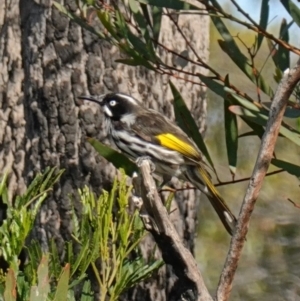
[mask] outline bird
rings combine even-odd
[[[102,107],[107,125],[108,135],[119,150],[132,160],[136,161],[141,158],[145,157],[149,158],[155,167],[155,173],[168,180],[174,177],[189,182],[206,195],[228,233],[232,236],[236,226],[237,220],[213,183],[209,171],[208,173],[209,166],[205,163],[204,156],[190,137],[178,126],[162,114],[155,110],[144,107],[141,102],[128,94],[116,92],[100,95],[80,96],[79,99],[93,102],[98,104]]]

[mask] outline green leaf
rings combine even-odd
[[[284,116],[290,118],[299,118],[300,116],[300,110],[295,108],[289,107],[287,107],[285,111],[285,112]]]
[[[244,73],[250,80],[260,88],[263,92],[271,97],[274,95],[274,92],[257,69],[253,69],[250,64],[250,61],[239,51],[241,50],[235,51],[235,43],[232,42],[232,38],[227,38],[226,42],[221,40],[218,41],[221,48],[232,60]]]
[[[160,40],[159,39],[160,32],[162,19],[163,8],[162,7],[154,6],[152,8],[153,29],[153,39],[156,41]]]
[[[102,24],[105,28],[111,35],[113,37],[117,40],[118,40],[118,35],[116,31],[116,29],[113,25],[113,21],[111,18],[110,14],[106,11],[100,11],[100,9],[97,13],[97,15]]]
[[[260,14],[260,24],[259,22],[260,27],[266,30],[268,24],[269,10],[269,0],[262,0]],[[264,37],[265,36],[259,33],[258,35],[257,42],[257,46],[256,50],[257,52],[260,48]]]
[[[214,17],[212,16],[211,18],[216,28],[224,40],[225,41],[219,40],[220,45],[224,52],[224,49],[222,48],[223,44],[226,51],[228,47],[228,54],[229,52],[231,57],[231,53],[235,53],[239,64],[243,67],[244,65],[249,64],[247,57],[241,52],[238,46],[232,36],[230,32],[227,28],[224,22],[218,17]]]
[[[284,169],[286,171],[292,175],[293,175],[299,178],[300,176],[300,166],[293,164],[289,162],[277,159],[272,159],[271,163],[277,167]]]
[[[153,28],[152,20],[150,16],[149,9],[151,9],[148,5],[141,3],[140,4],[140,8],[141,6],[142,13],[148,25],[152,30]]]
[[[136,164],[131,161],[124,155],[111,148],[92,138],[88,138],[88,142],[94,147],[97,152],[116,167],[117,169],[121,168],[125,171],[127,175],[132,176],[132,174],[138,170]]]
[[[241,106],[236,105],[234,106],[230,106],[229,109],[231,112],[237,115],[242,116],[251,121],[259,125],[265,126],[267,122],[268,118],[268,116],[260,112],[257,112],[249,110]],[[300,147],[300,136],[298,132],[294,131],[293,131],[282,125],[279,132],[283,136],[287,138],[297,145],[299,145]]]
[[[205,144],[194,119],[193,118],[184,101],[181,95],[174,85],[170,80],[169,83],[174,99],[174,107],[175,117],[178,124],[182,129],[185,133],[186,133],[192,138],[206,158],[212,167],[214,166],[211,158]]]
[[[290,0],[280,0],[280,1],[287,11],[291,16],[294,22],[300,27],[300,9]]]
[[[269,85],[267,84],[258,70],[252,70],[251,63],[248,59],[240,50],[238,46],[234,40],[230,32],[223,21],[218,17],[211,16],[211,19],[224,40],[220,40],[218,41],[221,48],[232,60],[244,73],[253,83],[258,84],[258,87],[265,93],[270,96],[273,96],[273,92]],[[217,1],[211,0],[213,5],[221,9]],[[210,12],[213,13],[215,12]]]
[[[146,19],[142,14],[140,10],[140,6],[138,2],[135,0],[129,0],[129,8],[130,8],[135,21],[136,22],[139,29],[145,39],[145,41],[149,41],[150,39],[150,35],[148,29],[148,28],[152,28],[150,26],[148,27],[149,24],[148,24]]]
[[[238,133],[237,116],[234,114],[230,112],[229,107],[231,104],[230,100],[226,97],[224,100],[224,118],[225,134],[225,138],[227,151],[227,155],[229,164],[229,168],[233,176],[236,172],[237,159],[238,145]]]
[[[93,293],[90,280],[86,280],[84,283],[83,287],[80,301],[93,301],[94,299],[94,293]]]
[[[284,47],[283,47],[280,45],[278,45],[277,60],[278,58],[277,65],[282,72],[283,72],[288,68],[290,67],[290,57],[289,50]],[[286,20],[287,19],[283,19],[281,23],[280,30],[280,39],[288,43],[289,41],[289,37],[288,26]]]
[[[183,1],[177,0],[138,0],[138,2],[146,4],[153,6],[161,7],[166,8],[178,10],[183,10],[198,9],[198,8]]]
[[[225,97],[224,87],[225,86],[217,82],[213,79],[202,74],[197,74],[200,79],[210,90],[223,98]]]
[[[239,95],[233,90],[227,87],[224,87],[224,91],[228,93],[235,99],[237,103],[250,110],[263,113],[268,114],[269,111],[263,108],[262,107],[259,103],[255,102],[252,102],[244,98]]]
[[[256,135],[261,139],[264,133],[264,129],[263,126],[257,124],[241,116],[240,116],[243,121],[252,129],[255,134]],[[241,137],[244,135],[239,136]]]
[[[63,269],[63,271],[59,280],[57,284],[56,291],[55,295],[54,300],[55,301],[67,300],[68,292],[68,286],[70,275],[70,265],[68,262]]]
[[[0,194],[2,201],[2,203],[8,205],[9,203],[8,191],[7,184],[8,175],[6,172],[2,177],[0,184]]]
[[[137,1],[135,0],[128,0],[129,7],[131,11],[135,14],[139,12],[139,6]]]
[[[288,106],[290,107],[286,107],[285,111],[284,116],[288,118],[296,118],[300,117],[300,109],[292,107]],[[272,104],[271,102],[264,102],[263,105],[268,108],[270,108]]]

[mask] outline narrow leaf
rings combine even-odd
[[[126,174],[130,176],[135,172],[138,170],[136,165],[125,156],[122,154],[111,148],[92,138],[88,138],[88,142],[94,147],[97,152],[116,167],[117,169],[121,168],[125,170]]]
[[[261,140],[264,133],[264,129],[263,126],[257,124],[249,120],[248,119],[241,116],[241,118],[253,131]]]
[[[229,109],[231,112],[237,115],[242,116],[247,119],[259,125],[265,126],[267,122],[268,118],[268,116],[259,112],[255,112],[247,109],[243,107],[236,105],[234,106],[230,106]],[[282,125],[279,132],[283,136],[287,138],[297,145],[299,145],[300,147],[300,136],[298,132],[294,131],[293,131]]]
[[[138,0],[138,2],[146,4],[153,6],[161,7],[166,8],[178,10],[183,10],[198,9],[198,8],[183,1],[179,0]]]
[[[250,110],[263,113],[268,114],[268,110],[264,109],[263,108],[260,103],[255,102],[251,102],[248,100],[237,94],[236,93],[235,91],[227,87],[224,87],[224,91],[231,94],[232,97],[240,104],[244,107]]]
[[[99,10],[97,13],[97,15],[99,19],[104,27],[111,35],[113,37],[117,40],[118,40],[118,35],[116,31],[116,29],[113,25],[113,23],[111,19],[110,15],[107,11],[103,11]]]
[[[268,24],[269,10],[269,0],[262,0],[260,14],[260,24],[259,22],[260,27],[266,30]],[[259,33],[258,35],[257,42],[257,52],[260,48],[264,37],[265,36]]]
[[[55,295],[54,300],[55,301],[67,300],[68,292],[68,286],[70,275],[70,263],[66,264],[64,268],[60,278],[57,284],[56,291]]]
[[[134,66],[138,66],[142,64],[135,59],[118,59],[114,61],[120,63],[127,65]]]
[[[271,97],[275,94],[274,93],[270,86],[268,84],[264,79],[260,72],[252,67],[251,66],[249,61],[240,51],[236,52],[233,47],[234,44],[232,43],[231,39],[227,39],[226,41],[218,40],[219,44],[221,48],[244,73],[253,83],[258,85],[258,86],[263,92]]]
[[[149,11],[148,6],[146,4],[140,3],[140,6],[144,17],[147,23],[150,28],[153,28],[153,26]]]
[[[295,23],[300,27],[300,9],[290,0],[280,0],[280,1],[287,11],[291,16]]]
[[[271,163],[277,167],[284,169],[286,171],[292,175],[293,175],[299,178],[300,176],[300,166],[293,164],[289,162],[277,159],[272,159]]]
[[[192,138],[206,158],[212,167],[214,166],[212,160],[206,147],[202,137],[196,124],[196,123],[187,107],[181,95],[172,82],[170,80],[169,84],[174,98],[174,109],[176,121],[177,121],[179,126]]]
[[[225,97],[224,87],[225,86],[217,82],[213,79],[209,77],[202,74],[197,74],[200,79],[210,90],[223,98]]]
[[[157,41],[159,40],[159,36],[161,27],[162,17],[163,9],[162,7],[154,6],[152,8],[153,29],[153,37],[155,41]]]
[[[296,106],[295,108],[290,106],[288,106],[285,111],[284,116],[290,118],[299,118],[300,116],[300,109]],[[272,103],[270,102],[265,102],[263,103],[265,107],[270,108]]]
[[[277,65],[282,72],[283,72],[288,68],[290,67],[290,57],[289,50],[279,45],[278,48],[278,54],[277,58],[278,60]],[[289,41],[289,37],[288,26],[286,20],[287,19],[283,19],[281,23],[280,30],[280,39],[281,39],[288,43]]]
[[[238,143],[238,135],[237,116],[234,114],[230,112],[229,107],[231,104],[229,100],[225,98],[224,105],[224,117],[225,133],[225,137],[227,152],[227,154],[229,165],[230,170],[233,176],[236,172],[237,159]]]

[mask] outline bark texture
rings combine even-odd
[[[169,78],[141,68],[135,68],[119,64],[114,61],[121,56],[116,48],[85,31],[54,9],[50,0],[13,0],[0,2],[0,170],[10,172],[10,191],[12,195],[22,192],[35,174],[48,166],[57,166],[66,170],[52,197],[48,199],[43,206],[33,235],[40,240],[47,250],[47,239],[53,236],[59,245],[70,237],[71,223],[71,207],[80,208],[76,191],[85,184],[89,185],[98,193],[104,188],[109,189],[111,181],[116,172],[112,165],[99,156],[86,141],[86,137],[96,137],[105,143],[109,143],[104,129],[103,116],[98,107],[88,103],[81,105],[77,102],[77,96],[84,94],[100,94],[112,91],[120,91],[130,94],[139,99],[147,106],[156,109],[173,119],[172,97],[168,84]],[[193,190],[176,194],[172,216],[179,234],[185,241],[187,246],[192,250],[196,221],[196,199]],[[127,294],[123,299],[132,300],[169,300],[168,295],[177,279],[171,277],[173,272],[164,268],[152,279]],[[177,16],[181,28],[203,59],[208,60],[208,17],[197,15]],[[171,79],[188,102],[190,109],[197,118],[200,130],[204,131],[206,107],[205,100],[205,88],[175,79]],[[179,53],[187,49],[186,43],[179,35],[174,25],[166,16],[163,20],[160,42]],[[152,240],[149,236],[142,247],[144,255],[151,253],[153,246]],[[77,9],[76,1],[66,0],[63,4],[70,10],[75,13]],[[173,55],[167,55],[164,59],[169,62],[175,61]],[[200,72],[193,66],[187,65],[185,69]],[[182,185],[175,180],[173,185]]]

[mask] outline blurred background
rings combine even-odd
[[[252,216],[249,231],[234,283],[230,300],[300,300],[300,209],[289,202],[288,198],[300,205],[299,191],[299,180],[286,172],[266,177]],[[230,238],[224,230],[216,215],[211,209],[209,204],[205,201],[199,214],[198,234],[201,239],[197,239],[195,251],[198,262],[204,274],[209,275],[207,284],[211,290],[216,287],[228,248]],[[208,116],[205,140],[222,181],[228,181],[232,179],[228,166],[224,132],[219,129],[224,129],[223,110],[223,99],[210,91],[208,95]],[[257,100],[257,89],[243,74],[220,48],[217,42],[221,37],[211,22],[210,31],[210,64],[224,76],[228,73],[230,81],[244,92]],[[239,145],[237,171],[235,179],[249,177],[252,172],[261,140],[256,136],[247,136],[239,139]],[[220,186],[219,190],[236,215],[238,215],[248,182],[243,183]],[[281,21],[284,17],[289,23],[291,18],[279,1],[269,0],[270,9],[268,30],[278,38]],[[281,159],[300,165],[299,147],[285,139],[279,137],[276,147],[276,155]],[[273,78],[274,67],[266,41],[265,39],[257,57],[256,63],[267,80]],[[254,43],[254,33],[234,23],[225,22],[230,29],[232,34],[236,36],[235,40],[247,56],[247,50],[239,40],[249,47]],[[236,1],[259,24],[261,0],[248,1]],[[299,27],[293,23],[290,29],[290,44],[300,47],[299,34]],[[230,10],[233,15],[246,19],[232,6],[230,1],[222,0],[222,7],[226,10]],[[239,119],[239,134],[249,132],[249,128]],[[285,119],[286,122],[298,128],[299,119]],[[291,55],[291,67],[295,63],[297,56]],[[261,92],[262,101],[269,102],[271,101]],[[269,172],[279,169],[271,165]],[[277,85],[274,79],[271,85],[274,89]]]

